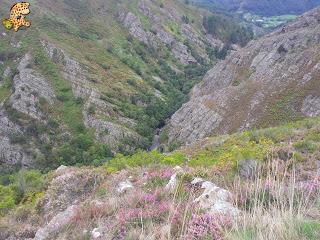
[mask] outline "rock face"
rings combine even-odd
[[[319,8],[305,14],[286,26],[260,39],[252,41],[244,48],[231,52],[225,60],[219,63],[207,73],[202,82],[195,86],[190,95],[190,101],[185,104],[172,117],[168,125],[169,133],[169,142],[191,143],[198,139],[214,134],[222,134],[254,127],[263,127],[304,116],[319,116],[320,64],[318,56],[320,39],[320,9]]]
[[[301,110],[303,114],[309,117],[313,117],[318,116],[320,115],[320,97],[318,96],[314,96],[310,95],[308,96],[307,96],[303,102],[302,108]]]
[[[123,126],[128,124],[133,127],[137,124],[130,119],[119,118],[119,122],[124,125],[121,125],[116,123],[103,120],[94,115],[88,114],[88,108],[92,106],[96,107],[98,115],[101,115],[106,117],[114,115],[113,105],[102,100],[101,99],[102,94],[96,86],[89,81],[91,74],[83,68],[79,62],[69,56],[65,51],[53,44],[47,41],[42,41],[42,44],[48,55],[55,64],[60,64],[61,70],[63,77],[71,83],[74,96],[84,100],[85,109],[83,111],[83,121],[87,127],[95,129],[97,139],[109,145],[112,149],[117,150],[117,145],[125,139],[131,139],[137,142],[143,137]]]
[[[16,166],[27,165],[30,160],[30,159],[19,146],[11,144],[9,137],[11,133],[16,133],[21,132],[20,127],[9,119],[7,114],[5,110],[3,109],[3,105],[0,105],[0,163],[3,168],[5,168],[9,165],[10,166]]]
[[[196,29],[194,25],[183,23],[183,13],[178,12],[170,3],[165,3],[161,9],[161,14],[155,11],[154,10],[154,2],[149,0],[139,0],[139,10],[145,20],[146,17],[152,26],[151,30],[144,27],[138,15],[132,12],[123,10],[119,12],[119,20],[128,30],[131,35],[147,45],[157,49],[166,46],[170,47],[174,56],[184,65],[197,63],[197,61],[191,53],[191,48],[184,43],[187,41],[195,46],[195,50],[203,59],[208,59],[208,56],[206,52],[206,46],[210,46],[214,48],[220,48],[223,43],[211,36],[207,38],[204,33],[204,29]],[[180,36],[178,37],[173,32],[173,30],[168,30],[168,25],[167,21],[168,19],[175,22],[176,24],[181,25],[181,32],[179,32]],[[185,41],[181,40],[185,38]]]
[[[39,110],[37,106],[40,98],[45,99],[49,104],[53,104],[53,100],[55,97],[54,91],[44,77],[43,77],[34,70],[32,70],[29,66],[31,63],[31,58],[32,58],[30,54],[26,54],[22,59],[19,64],[18,68],[19,74],[16,75],[13,80],[14,88],[15,90],[10,99],[11,104],[14,109],[31,117],[38,120],[41,120],[42,114]]]
[[[20,145],[12,141],[12,137],[17,135],[24,136],[24,128],[18,123],[13,121],[11,115],[15,113],[20,113],[24,114],[29,118],[39,121],[43,121],[44,116],[38,106],[40,101],[44,101],[50,105],[53,104],[55,97],[55,93],[47,80],[35,70],[31,69],[32,57],[28,52],[18,61],[17,73],[13,77],[13,91],[6,103],[0,103],[0,169],[5,171],[13,167],[31,167],[34,161],[31,155],[26,152]],[[12,73],[8,68],[4,73],[8,78]]]
[[[68,211],[67,208],[72,205],[76,205],[90,194],[94,188],[96,184],[100,183],[101,179],[97,174],[89,170],[84,170],[73,168],[66,168],[62,169],[60,168],[55,174],[54,178],[50,184],[47,191],[45,196],[39,204],[39,209],[41,209],[46,216],[46,218],[51,219],[55,213],[60,212]]]

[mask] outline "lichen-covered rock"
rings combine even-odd
[[[205,210],[209,213],[212,214],[225,215],[230,216],[234,218],[238,216],[240,212],[231,202],[232,194],[228,191],[217,186],[211,182],[207,181],[206,181],[204,182],[203,182],[201,187],[202,189],[203,187],[204,191],[199,197],[194,200],[194,203],[197,203],[201,209]]]
[[[129,189],[133,189],[134,188],[132,182],[131,184],[130,180],[127,180],[124,182],[119,183],[118,189],[116,190],[120,193],[123,193],[129,190]]]
[[[69,167],[61,171],[56,172],[53,179],[48,187],[46,194],[38,206],[38,209],[46,215],[48,219],[52,218],[56,212],[63,212],[68,206],[72,205],[76,205],[84,199],[87,195],[91,193],[98,183],[102,180],[102,176],[97,174],[93,171],[88,169],[78,169]]]
[[[32,158],[23,150],[21,146],[11,143],[10,138],[13,134],[23,134],[20,126],[10,120],[4,108],[3,104],[0,104],[0,171],[5,171],[11,168],[16,167],[29,167],[32,163]]]
[[[313,117],[320,116],[320,96],[314,96],[310,95],[306,97],[306,98],[303,102],[302,108],[301,110],[304,115],[309,117]]]
[[[34,240],[43,240],[50,239],[63,228],[65,228],[71,221],[75,216],[77,212],[77,206],[73,205],[72,205],[62,212],[59,213],[50,220],[50,222],[43,227],[38,230],[35,235]]]
[[[43,113],[38,109],[37,104],[39,103],[39,99],[41,98],[45,99],[48,103],[52,104],[55,97],[54,91],[46,79],[37,72],[29,67],[31,60],[32,56],[30,54],[26,54],[20,62],[18,68],[19,73],[14,76],[13,82],[14,88],[14,92],[10,98],[10,102],[13,108],[20,112],[24,113],[31,117],[36,119],[41,120]]]

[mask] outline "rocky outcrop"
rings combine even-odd
[[[172,4],[165,4],[159,9],[155,10],[154,2],[149,0],[139,0],[139,10],[144,17],[146,17],[152,26],[151,29],[146,29],[141,22],[140,17],[132,12],[121,10],[119,14],[119,20],[128,30],[131,35],[149,46],[156,48],[160,47],[162,45],[170,46],[173,54],[184,65],[197,63],[197,60],[192,56],[190,47],[186,45],[186,41],[193,45],[195,48],[194,50],[204,59],[209,59],[206,50],[206,46],[210,46],[217,47],[219,40],[215,41],[214,37],[206,38],[204,33],[204,29],[199,29],[190,23],[187,24],[183,22],[183,13],[179,12]],[[168,21],[171,21],[178,24],[182,26],[180,32],[181,37],[175,36],[172,31],[168,31]],[[160,9],[161,15],[159,12]]]
[[[26,153],[25,149],[13,140],[14,137],[24,135],[24,128],[17,123],[11,120],[10,115],[13,111],[25,114],[28,118],[40,121],[45,121],[45,117],[43,113],[39,108],[40,101],[44,101],[49,104],[54,104],[55,93],[47,80],[38,72],[32,69],[32,55],[27,54],[19,60],[17,75],[13,76],[13,91],[10,97],[6,103],[0,103],[0,170],[3,171],[10,169],[13,167],[24,168],[32,166],[34,160],[30,154]],[[12,73],[8,67],[5,71],[5,77],[9,77]],[[7,108],[10,108],[9,112]]]
[[[76,205],[83,200],[86,196],[92,192],[96,184],[101,183],[101,176],[90,170],[89,169],[85,170],[73,168],[65,168],[56,171],[53,179],[47,189],[46,194],[40,203],[39,203],[38,207],[45,214],[47,219],[51,219],[58,212],[64,212],[68,207],[72,205]]]
[[[43,112],[39,111],[38,106],[40,98],[45,99],[49,104],[53,104],[53,102],[55,95],[53,90],[46,79],[37,72],[30,68],[31,61],[32,57],[30,54],[26,54],[22,59],[19,64],[18,69],[18,74],[14,76],[13,83],[15,92],[10,96],[10,101],[12,108],[33,118],[39,120],[41,120]]]
[[[202,82],[195,86],[190,95],[190,101],[183,105],[172,117],[168,125],[169,131],[169,142],[177,141],[181,143],[189,143],[201,138],[214,134],[228,133],[233,131],[256,127],[276,124],[282,121],[281,117],[294,120],[298,116],[319,116],[319,80],[320,72],[318,55],[320,39],[320,9],[315,9],[282,28],[260,39],[250,42],[246,47],[230,53],[226,60],[219,63],[207,73]]]
[[[48,55],[55,64],[60,64],[62,74],[65,79],[70,82],[74,95],[84,100],[83,121],[87,127],[95,129],[97,139],[109,145],[113,150],[117,150],[120,143],[128,139],[133,139],[137,142],[143,138],[134,131],[124,126],[134,128],[136,124],[133,120],[119,117],[117,123],[104,120],[98,116],[103,116],[106,118],[110,116],[115,116],[116,114],[113,109],[113,105],[101,99],[102,95],[93,82],[91,82],[87,79],[95,78],[98,76],[93,76],[81,66],[79,62],[72,58],[63,50],[54,44],[46,41],[42,41],[42,44]],[[88,109],[93,106],[96,110],[95,114],[89,114]]]
[[[301,110],[303,114],[309,117],[313,117],[318,116],[320,115],[320,96],[316,96],[311,95],[307,96],[303,102],[302,108]]]
[[[180,60],[181,63],[185,64],[196,63],[196,61],[188,51],[188,47],[183,44],[175,39],[176,38],[163,29],[162,25],[153,25],[153,32],[148,31],[143,29],[143,27],[138,17],[131,12],[126,13],[122,11],[119,15],[119,19],[123,24],[129,31],[131,35],[147,45],[154,48],[158,48],[159,44],[163,44],[167,45],[172,46],[172,51],[175,57]]]
[[[129,31],[132,36],[138,39],[142,42],[148,45],[154,46],[155,47],[156,46],[154,37],[152,33],[144,30],[140,21],[138,17],[133,14],[134,13],[129,12],[126,14],[123,12],[122,12],[119,17],[120,20]]]
[[[77,206],[72,205],[62,212],[57,214],[45,227],[39,229],[36,233],[34,240],[44,240],[49,239],[57,233],[63,228],[67,226],[75,216],[77,212]]]
[[[200,206],[200,208],[206,211],[210,214],[226,215],[231,217],[234,218],[238,216],[240,212],[236,207],[235,208],[231,202],[232,196],[230,192],[217,186],[211,182],[207,181],[205,181],[200,178],[198,178],[193,180],[193,185],[202,183],[200,188],[204,189],[203,193],[197,198],[193,202],[196,203]]]

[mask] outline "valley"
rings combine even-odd
[[[192,240],[320,240],[320,9],[318,0],[292,1],[208,0],[93,0],[30,0],[31,12],[28,16],[32,23],[31,27],[16,32],[0,27],[0,240]],[[0,16],[8,16],[12,0],[2,0],[0,4]]]

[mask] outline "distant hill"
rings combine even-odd
[[[300,14],[305,12],[320,5],[320,0],[262,0],[256,1],[258,0],[193,0],[192,3],[203,5],[207,5],[214,8],[221,10],[232,11],[236,11],[240,10],[252,12],[256,14],[266,16],[270,16],[290,14]]]

